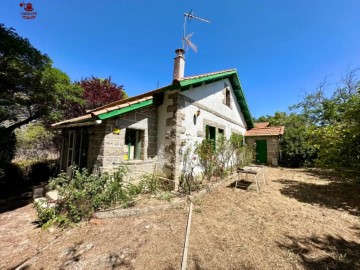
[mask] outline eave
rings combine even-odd
[[[245,121],[248,129],[254,128],[254,125],[250,111],[244,94],[236,70],[232,70],[210,74],[206,76],[202,76],[190,78],[185,78],[181,80],[175,81],[180,84],[181,91],[185,91],[190,89],[192,87],[198,87],[204,84],[208,84],[228,78],[230,82],[238,103],[244,116]]]

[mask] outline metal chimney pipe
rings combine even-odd
[[[184,78],[185,60],[184,53],[186,52],[182,49],[177,49],[175,52],[177,56],[174,59],[174,67],[173,76],[173,80],[178,80]]]

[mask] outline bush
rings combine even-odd
[[[48,157],[55,154],[55,148],[53,142],[54,134],[45,128],[45,126],[39,123],[33,123],[25,126],[16,130],[16,156],[22,159],[29,159],[44,160],[50,158]]]
[[[214,141],[204,139],[201,144],[198,145],[195,151],[198,154],[200,163],[203,169],[203,174],[207,180],[210,180],[211,176],[213,176],[216,168],[216,154],[214,145]]]
[[[51,224],[66,225],[70,222],[79,222],[82,220],[90,219],[93,214],[96,210],[102,209],[119,204],[124,207],[129,206],[132,202],[134,193],[128,191],[130,185],[126,185],[123,180],[128,168],[120,166],[114,174],[105,173],[100,175],[91,174],[85,169],[81,169],[73,168],[73,173],[72,177],[68,177],[64,172],[60,174],[49,183],[49,187],[58,191],[60,198],[52,210],[46,207],[39,207],[39,205],[34,205],[37,210],[40,223],[45,227]]]
[[[253,159],[253,151],[252,147],[247,146],[243,144],[243,136],[240,134],[233,134],[228,141],[223,136],[218,140],[214,148],[214,142],[211,140],[203,140],[202,143],[197,146],[195,152],[199,155],[200,164],[203,169],[203,173],[206,179],[209,180],[213,177],[224,177],[226,174],[228,169],[232,169],[234,167],[241,167],[249,164]]]
[[[64,216],[59,213],[59,209],[55,207],[51,207],[47,205],[47,207],[43,207],[45,205],[39,202],[35,202],[37,203],[34,203],[34,208],[37,210],[38,214],[38,221],[40,225],[44,228],[46,228],[50,227],[54,225],[62,226],[66,226],[70,224],[70,221]]]
[[[58,170],[57,161],[55,160],[40,161],[34,160],[28,160],[24,161],[16,161],[8,164],[5,170],[5,177],[2,179],[6,187],[26,187],[49,181],[50,177],[55,176]]]
[[[172,189],[164,180],[159,177],[159,175],[148,173],[147,173],[143,175],[143,178],[139,185],[141,187],[142,191],[142,193],[146,193],[155,194],[159,191],[168,191]]]
[[[1,127],[0,128],[0,150],[1,148],[0,155],[0,180],[4,179],[6,174],[6,169],[11,163],[11,162],[15,155],[15,150],[16,138],[14,132],[7,132],[5,128]]]

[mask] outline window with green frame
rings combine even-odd
[[[124,160],[142,159],[141,158],[141,144],[144,131],[140,130],[132,129],[126,129],[125,139],[124,156]]]
[[[212,126],[206,125],[206,140],[210,140],[213,141],[213,145],[215,150],[217,140],[224,137],[225,136],[224,129],[217,129],[217,128]]]
[[[218,132],[218,139],[220,139],[224,138],[225,133],[224,135],[224,129],[220,129],[219,127]]]

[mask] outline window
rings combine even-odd
[[[74,154],[76,138],[75,136],[75,132],[76,131],[72,130],[70,131],[69,132],[69,143],[68,150],[67,163],[67,167],[72,166],[74,162]]]
[[[220,129],[219,127],[218,132],[218,139],[220,139],[224,138],[224,129]]]
[[[210,140],[214,142],[213,143],[214,149],[215,149],[217,141],[218,140],[224,138],[225,134],[223,129],[218,128],[218,129],[215,127],[206,125],[206,140]]]
[[[227,87],[226,89],[225,98],[225,102],[226,106],[230,107],[231,105],[231,101],[230,97],[231,97],[230,91]]]
[[[207,124],[206,129],[206,139],[209,140],[214,140],[215,142],[216,138],[216,128],[211,126],[208,126]]]
[[[144,131],[140,130],[130,129],[126,129],[125,139],[124,154],[124,160],[142,159],[141,158],[141,147]]]

